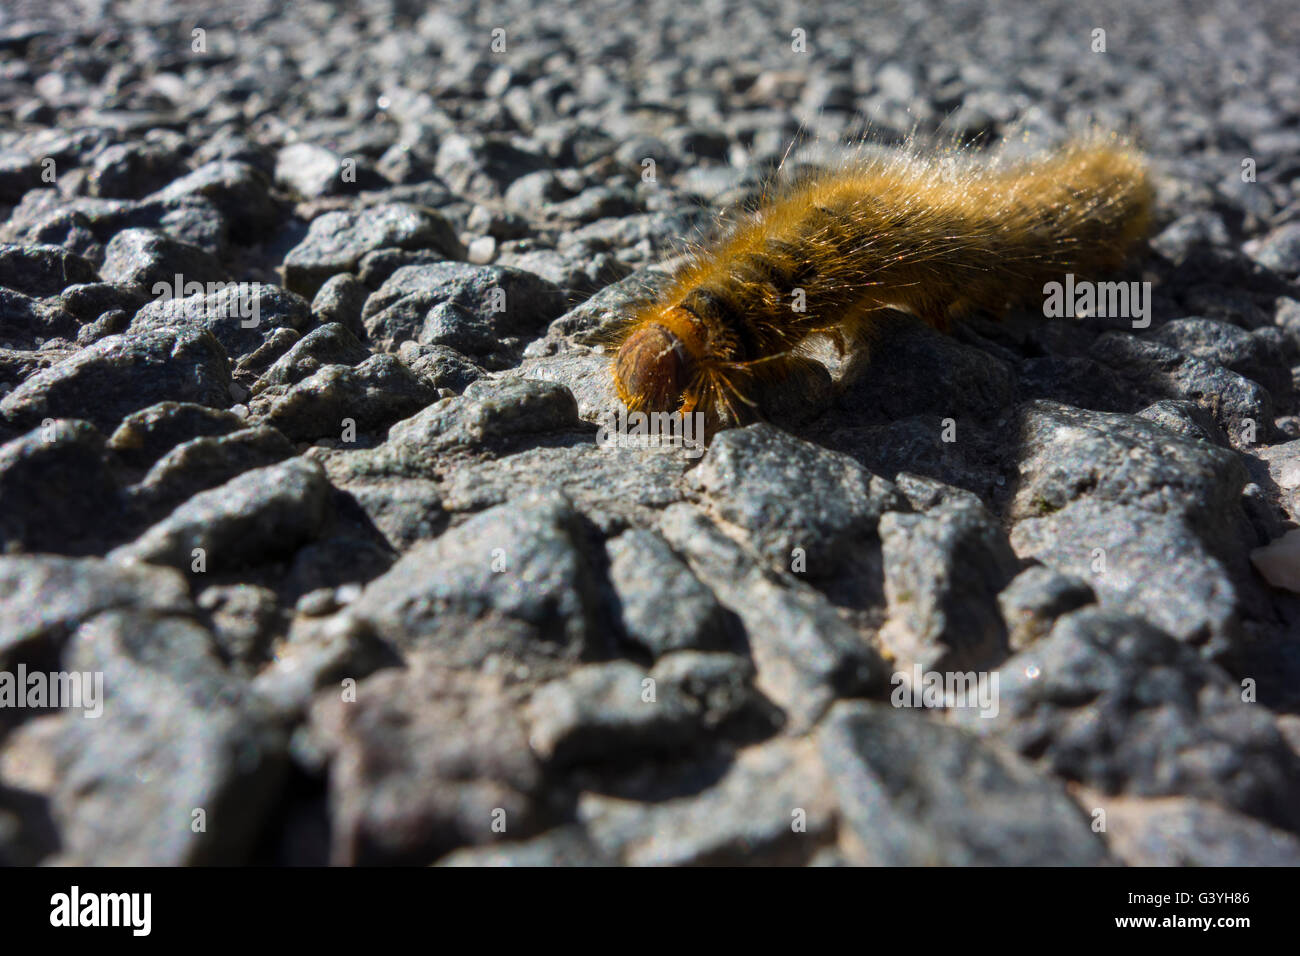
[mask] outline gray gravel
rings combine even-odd
[[[241,2],[10,0],[0,14],[0,674],[61,671],[102,675],[104,712],[0,701],[0,864],[887,865],[1300,865],[1300,253],[1300,19],[1292,3],[846,2],[559,3]],[[1149,328],[1107,318],[975,317],[945,335],[899,313],[882,322],[869,361],[826,359],[796,389],[762,394],[767,421],[717,435],[701,458],[671,448],[599,446],[603,416],[618,410],[601,336],[683,251],[752,199],[788,151],[792,170],[835,156],[838,143],[887,151],[911,134],[1026,150],[1054,144],[1093,121],[1132,132],[1149,155],[1159,200],[1152,243],[1126,277],[1153,283]],[[944,693],[966,674],[985,696]]]

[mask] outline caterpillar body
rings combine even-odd
[[[756,383],[788,377],[805,358],[801,348],[814,334],[828,335],[842,353],[869,342],[873,318],[886,308],[902,309],[945,331],[954,319],[979,309],[1000,317],[1010,307],[1040,301],[1044,284],[1069,272],[1082,276],[1118,269],[1149,228],[1153,195],[1142,158],[1123,140],[1094,138],[1068,146],[1046,159],[1006,166],[929,159],[914,155],[858,161],[847,169],[814,175],[761,205],[711,248],[694,253],[658,296],[635,309],[614,335],[613,381],[620,400],[632,411],[704,413],[709,430],[745,423],[762,413],[752,397]]]

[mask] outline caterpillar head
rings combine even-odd
[[[696,359],[681,338],[665,325],[655,322],[647,322],[638,326],[625,340],[617,353],[614,364],[614,378],[619,397],[629,409],[653,412],[672,412],[681,409],[684,396],[696,377],[697,367]]]

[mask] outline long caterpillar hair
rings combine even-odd
[[[754,385],[789,376],[805,358],[801,347],[815,334],[827,335],[842,354],[869,341],[873,317],[886,307],[906,311],[946,332],[954,319],[979,309],[1000,317],[1008,308],[1041,299],[1044,284],[1070,271],[1081,277],[1117,270],[1149,230],[1154,195],[1142,158],[1126,140],[1094,133],[1042,158],[1018,163],[979,162],[958,151],[927,157],[912,151],[857,159],[845,168],[814,174],[767,197],[715,245],[694,251],[658,296],[635,309],[612,335],[614,384],[621,400],[631,411],[703,413],[710,432],[759,417]]]

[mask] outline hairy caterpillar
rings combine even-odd
[[[862,159],[846,169],[814,175],[761,205],[712,248],[694,253],[658,297],[635,309],[615,333],[614,385],[621,400],[631,411],[704,413],[710,430],[742,423],[758,414],[751,387],[760,379],[782,379],[802,360],[801,344],[817,333],[828,335],[842,353],[869,341],[874,312],[895,307],[947,331],[953,319],[980,308],[1000,317],[1011,306],[1040,301],[1044,284],[1069,272],[1084,276],[1118,269],[1149,228],[1153,195],[1141,157],[1120,138],[1091,136],[1040,160],[1005,166],[903,154],[890,159]]]

